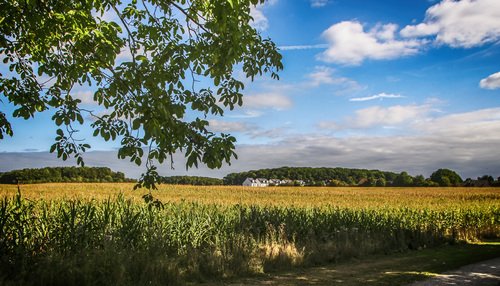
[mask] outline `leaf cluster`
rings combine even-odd
[[[128,3],[112,0],[61,1],[56,0],[32,1],[20,1],[14,0],[0,3],[0,54],[10,73],[0,76],[0,91],[16,108],[11,116],[30,119],[38,112],[54,110],[53,121],[59,128],[51,151],[64,160],[74,155],[81,167],[84,163],[82,153],[91,147],[76,137],[78,127],[90,118],[93,135],[107,140],[119,140],[121,144],[118,153],[119,158],[128,159],[138,165],[145,163],[146,169],[138,185],[153,189],[158,179],[155,164],[169,160],[173,166],[172,154],[181,151],[187,158],[186,168],[195,167],[201,162],[211,168],[218,168],[236,158],[234,137],[227,134],[217,134],[208,130],[208,116],[222,116],[225,110],[243,104],[243,83],[234,76],[236,67],[240,67],[246,77],[252,79],[266,73],[277,79],[277,72],[283,68],[277,46],[269,39],[263,39],[251,25],[250,7],[263,1],[247,0],[208,1],[204,0],[184,1],[133,0]],[[82,108],[82,101],[75,96],[75,89],[85,85],[91,86],[95,91],[93,98],[105,111],[99,113]],[[5,113],[0,112],[0,140],[5,135],[13,136],[13,130]],[[197,86],[200,81],[209,82],[208,86]]]

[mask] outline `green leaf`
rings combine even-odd
[[[77,121],[81,124],[85,123],[84,122],[82,115],[79,113],[76,114]]]
[[[133,130],[137,130],[139,129],[142,122],[139,118],[137,118],[133,120],[132,124],[132,128]]]

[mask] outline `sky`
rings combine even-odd
[[[226,110],[224,117],[209,118],[211,131],[229,133],[236,137],[239,159],[219,170],[210,170],[204,167],[186,172],[182,155],[176,155],[174,167],[161,165],[160,173],[164,175],[196,175],[222,177],[228,173],[253,169],[286,166],[369,168],[428,176],[440,167],[454,169],[464,178],[485,175],[500,176],[500,0],[434,1],[430,0],[386,1],[344,0],[271,0],[252,9],[253,25],[265,37],[271,38],[281,50],[284,67],[278,82],[265,75],[252,82],[242,77],[245,86],[243,106],[232,111]],[[0,141],[0,172],[20,168],[72,165],[73,161],[63,162],[48,152],[56,134],[50,113],[40,113],[30,120],[11,119],[15,135]],[[107,166],[137,178],[146,168],[135,166],[127,160],[116,160],[116,149],[120,143],[107,143],[92,137],[89,128],[82,128],[82,135],[94,150],[84,155],[88,166]],[[92,107],[92,91],[83,88],[77,91],[84,104]],[[0,109],[8,111],[13,108],[4,100]]]

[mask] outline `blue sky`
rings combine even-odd
[[[280,47],[285,67],[278,82],[265,76],[252,82],[245,79],[244,106],[233,111],[226,111],[224,118],[210,118],[212,131],[231,133],[238,139],[239,160],[221,170],[210,171],[205,168],[190,171],[189,174],[221,177],[229,172],[268,167],[289,166],[315,166],[369,168],[428,175],[440,167],[456,169],[464,178],[488,174],[500,177],[500,46],[500,0],[431,1],[427,0],[395,1],[325,0],[272,0],[252,9],[254,25],[265,37],[269,37]],[[48,114],[38,114],[30,121],[12,119],[15,136],[0,141],[0,171],[23,167],[63,164],[52,154],[46,154],[55,136],[55,128]],[[109,165],[136,177],[142,169],[115,159],[117,143],[106,143],[91,136],[88,128],[84,126],[81,133],[98,153],[88,153],[92,165]],[[165,175],[186,173],[179,156],[175,172],[166,167],[159,169]],[[94,107],[91,91],[81,88],[79,95],[90,108]],[[8,112],[12,108],[5,101],[0,107]]]

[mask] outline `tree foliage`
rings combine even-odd
[[[392,172],[387,172],[375,170],[340,168],[322,168],[300,167],[283,167],[279,168],[254,170],[246,172],[234,173],[229,174],[223,178],[225,185],[241,185],[244,180],[248,177],[255,178],[280,179],[299,180],[303,180],[309,185],[351,186],[361,184],[371,185],[376,186],[378,181],[378,186],[382,183],[391,182],[399,175]]]
[[[419,187],[452,186],[459,186],[463,184],[460,177],[456,172],[446,169],[441,169],[434,172],[431,178],[425,179],[423,175],[418,175],[414,177],[405,172],[399,174],[392,172],[376,170],[340,168],[284,167],[279,168],[252,170],[247,172],[231,173],[223,178],[224,184],[229,185],[241,185],[246,178],[286,179],[293,180],[304,180],[306,185],[313,186],[332,186],[339,187],[344,186],[383,187]],[[448,184],[434,180],[441,175],[445,176]]]
[[[447,169],[439,169],[434,172],[430,175],[430,180],[436,183],[440,186],[457,186],[461,185],[463,181],[461,177],[454,171]]]
[[[169,177],[163,177],[161,178],[161,182],[167,184],[189,185],[223,185],[223,183],[222,179],[216,178],[207,177],[193,176],[171,176]]]
[[[0,2],[0,54],[7,73],[0,76],[0,93],[16,107],[11,116],[28,119],[40,112],[50,110],[54,113],[52,120],[59,127],[51,150],[64,160],[73,155],[79,165],[84,166],[82,153],[91,147],[78,139],[76,133],[87,117],[92,117],[93,135],[107,140],[120,140],[119,158],[131,160],[140,166],[145,158],[146,171],[141,178],[140,184],[153,189],[158,178],[155,162],[172,161],[172,154],[181,150],[187,158],[187,168],[203,163],[212,168],[219,168],[236,156],[234,149],[235,138],[227,134],[217,134],[207,130],[207,116],[222,116],[225,110],[243,104],[243,83],[234,76],[236,69],[241,69],[248,79],[268,72],[272,78],[278,78],[277,72],[282,69],[281,56],[271,39],[264,39],[251,25],[250,7],[265,0],[185,1],[132,0],[128,3],[112,0],[61,1],[57,0],[27,1],[12,0]],[[75,88],[85,85],[93,86],[94,92],[93,100],[106,109],[103,114],[83,109],[79,98],[75,97]],[[6,135],[12,136],[14,131],[4,112],[0,112],[0,140]],[[208,84],[198,87],[200,80]]]
[[[134,180],[126,178],[123,172],[113,172],[110,168],[104,167],[46,167],[44,168],[38,168],[15,170],[3,173],[0,173],[0,184],[13,184],[20,183],[24,184],[58,182],[133,182]]]

